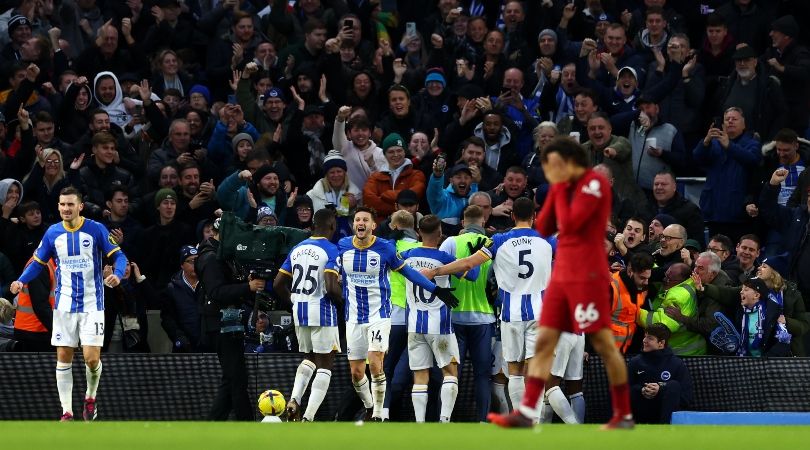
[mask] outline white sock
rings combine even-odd
[[[415,383],[412,388],[412,392],[411,394],[415,417],[417,423],[425,423],[426,410],[428,399],[428,386],[423,384],[419,385]]]
[[[390,416],[390,408],[384,407],[381,414],[382,419],[387,420],[389,420]]]
[[[369,386],[368,378],[364,375],[363,379],[359,381],[353,383],[354,388],[364,405],[366,409],[373,407],[373,402]]]
[[[440,417],[440,422],[444,423],[449,422],[454,408],[458,393],[458,378],[453,376],[445,376],[443,382],[440,393],[441,406]]]
[[[548,391],[548,400],[555,413],[567,424],[576,424],[577,420],[573,410],[568,400],[563,393],[559,386],[555,386]]]
[[[313,421],[316,414],[326,395],[331,379],[331,371],[326,369],[318,369],[313,382],[305,413],[304,413],[303,417],[309,421]]]
[[[515,375],[509,375],[508,389],[513,411],[521,404],[525,389],[525,382],[523,376]]]
[[[291,395],[291,400],[295,400],[299,406],[301,405],[304,392],[309,384],[314,372],[316,371],[316,365],[312,362],[305,359],[299,365],[297,369],[294,381],[294,384]]]
[[[554,414],[554,411],[549,403],[547,395],[544,394],[540,402],[539,413],[539,423],[552,423]]]
[[[573,410],[578,423],[584,423],[585,413],[585,402],[584,397],[582,392],[578,392],[574,394],[569,396],[568,396]]]
[[[381,418],[387,384],[384,372],[377,375],[372,375],[372,382],[371,389],[373,400],[373,415],[371,416]]]
[[[90,398],[94,399],[96,396],[96,394],[102,372],[102,363],[99,359],[98,365],[95,369],[91,369],[90,367],[86,365],[86,375],[87,383],[86,398]]]
[[[493,382],[492,385],[492,391],[497,399],[498,401],[498,408],[500,414],[508,414],[509,408],[505,391],[506,387],[504,384]]]
[[[59,397],[63,412],[73,413],[72,404],[72,390],[73,386],[72,367],[72,363],[67,363],[57,362],[56,369],[56,379]]]

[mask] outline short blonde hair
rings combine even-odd
[[[413,216],[409,211],[400,210],[393,213],[391,217],[391,225],[396,227],[398,229],[414,229],[415,224],[415,220]]]

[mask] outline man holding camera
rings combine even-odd
[[[219,246],[219,218],[213,226],[213,236],[201,244],[195,266],[195,270],[199,277],[203,298],[203,315],[208,317],[220,313],[221,317],[215,346],[222,372],[222,380],[207,420],[226,421],[233,408],[236,419],[242,421],[250,421],[254,419],[253,408],[248,396],[247,373],[244,352],[245,321],[242,306],[253,303],[256,292],[264,290],[266,280],[250,275],[246,281],[241,281],[238,274],[224,261],[217,258],[217,250]],[[202,330],[206,335],[211,336],[213,330]],[[205,324],[211,324],[209,319]]]

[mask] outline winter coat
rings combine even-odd
[[[408,189],[414,192],[420,200],[424,197],[426,189],[425,175],[413,167],[411,161],[406,159],[395,178],[391,171],[388,167],[371,174],[363,189],[363,204],[375,209],[380,221],[394,212],[396,199],[399,193],[403,190]]]
[[[454,192],[453,184],[448,184],[447,187],[443,187],[443,177],[437,177],[434,175],[429,178],[427,193],[427,197],[431,212],[439,217],[443,221],[453,225],[460,224],[460,220],[464,209],[467,205],[469,196],[478,191],[478,186],[475,182],[470,185],[469,194],[465,197],[460,196]]]
[[[628,382],[631,391],[640,391],[645,383],[661,383],[661,389],[666,390],[668,385],[676,383],[680,385],[681,399],[680,408],[687,409],[694,399],[692,378],[687,367],[679,357],[675,356],[672,349],[667,345],[664,349],[641,353],[633,357],[628,363]]]

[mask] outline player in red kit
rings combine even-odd
[[[608,429],[633,427],[625,362],[614,344],[610,325],[611,307],[609,281],[610,273],[604,249],[605,234],[611,208],[611,188],[607,179],[590,169],[588,154],[585,149],[568,137],[559,137],[548,144],[541,154],[542,168],[551,188],[544,205],[535,222],[535,227],[541,235],[550,236],[558,232],[557,254],[550,281],[544,295],[534,358],[530,359],[525,380],[526,387],[521,405],[508,415],[490,414],[488,420],[503,427],[531,427],[538,402],[550,373],[556,345],[562,331],[588,334],[592,344],[604,362],[610,385],[614,416],[603,428]]]

